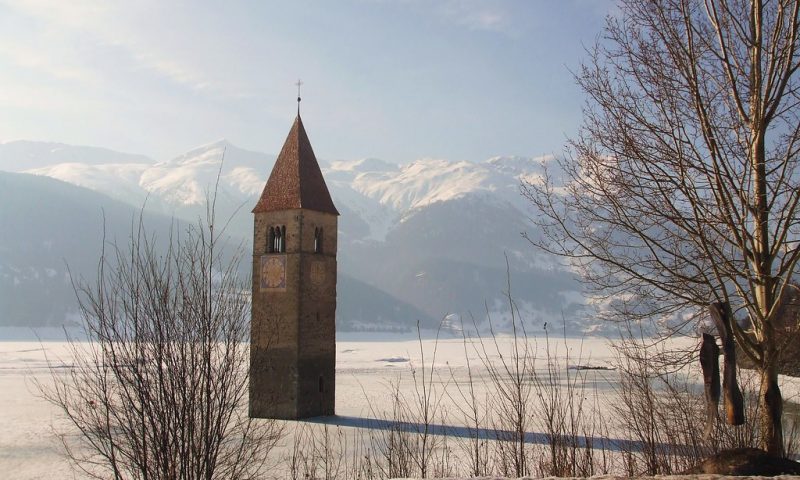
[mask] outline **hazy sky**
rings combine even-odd
[[[536,155],[561,152],[566,137],[577,131],[583,97],[571,77],[585,55],[584,47],[595,43],[614,4],[608,0],[470,0],[166,1],[0,0],[0,141],[27,139],[102,146],[165,160],[201,144],[225,138],[241,147],[277,154],[295,115],[296,79],[303,78],[301,113],[318,157],[330,160],[375,157],[403,163],[422,157],[480,161],[494,155]]]

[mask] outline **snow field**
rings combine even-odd
[[[341,419],[327,419],[329,435],[344,435],[349,439],[342,455],[357,454],[359,439],[363,440],[381,432],[367,427],[376,425],[371,420],[392,419],[393,387],[407,400],[412,418],[419,410],[416,402],[422,386],[423,369],[435,408],[431,420],[432,424],[463,428],[465,421],[460,409],[465,403],[458,390],[465,391],[470,372],[466,365],[469,357],[476,398],[483,400],[495,394],[487,370],[481,363],[477,351],[498,365],[501,353],[508,362],[514,341],[507,337],[498,338],[497,344],[490,338],[468,340],[466,344],[459,338],[423,339],[421,349],[419,340],[393,335],[376,336],[352,334],[340,336],[337,346],[336,410]],[[64,342],[0,341],[0,451],[0,471],[5,479],[82,478],[74,472],[64,457],[57,433],[70,429],[61,413],[38,396],[35,383],[51,381],[48,363],[62,368],[70,365],[68,345]],[[549,339],[550,358],[557,362],[559,371],[583,376],[573,394],[583,395],[586,409],[597,408],[592,414],[607,418],[610,434],[614,436],[610,407],[616,396],[614,383],[618,377],[617,372],[604,370],[565,370],[569,366],[605,367],[612,363],[614,352],[605,338]],[[305,422],[286,422],[286,436],[269,460],[278,479],[286,472],[287,460],[294,448],[297,431],[323,433],[324,425]],[[533,337],[528,344],[536,349],[537,373],[546,372],[546,339]],[[782,390],[787,400],[800,402],[800,380],[783,378]],[[458,455],[459,439],[449,438],[447,445]],[[683,339],[681,347],[693,346],[695,339]],[[700,386],[703,381],[696,371],[692,373]],[[540,425],[531,424],[530,433],[540,430]],[[558,380],[563,387],[566,376],[561,375]],[[485,419],[485,427],[491,427],[492,419]]]

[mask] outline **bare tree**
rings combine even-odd
[[[582,132],[571,143],[570,155],[560,162],[562,180],[549,173],[543,182],[523,185],[524,193],[542,211],[542,217],[533,221],[543,229],[543,236],[530,240],[549,251],[572,258],[599,297],[620,299],[617,314],[671,320],[670,333],[696,322],[710,302],[728,302],[734,315],[747,318],[740,325],[733,321],[736,343],[760,372],[760,446],[774,454],[783,454],[781,417],[782,401],[777,379],[780,357],[792,335],[783,335],[780,325],[797,325],[797,319],[779,319],[785,291],[795,277],[800,250],[798,231],[800,121],[798,103],[800,4],[797,0],[622,0],[620,17],[608,19],[604,35],[576,76],[579,84],[588,96]]]
[[[44,397],[60,409],[78,433],[67,432],[62,437],[69,458],[88,475],[95,478],[168,479],[258,478],[264,471],[267,455],[281,434],[276,422],[254,421],[247,416],[247,402],[249,310],[245,287],[236,275],[237,257],[229,261],[222,260],[219,237],[215,234],[212,213],[207,221],[178,232],[175,226],[168,240],[159,242],[147,234],[141,220],[134,226],[128,246],[103,248],[96,282],[75,285],[88,341],[70,341],[73,365],[65,372],[52,368],[52,385],[39,385]]]

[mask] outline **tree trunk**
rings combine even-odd
[[[778,365],[776,352],[770,351],[769,353],[765,352],[763,364],[760,370],[761,378],[759,401],[760,447],[772,455],[779,457],[784,457],[782,423],[782,397],[778,383]]]
[[[736,426],[745,424],[744,407],[744,399],[738,384],[736,355],[732,323],[733,319],[729,304],[725,302],[715,302],[710,305],[709,310],[718,330],[721,339],[724,358],[723,383],[724,403],[727,423]]]
[[[752,42],[749,47],[751,60],[750,110],[751,134],[751,166],[753,178],[753,205],[754,210],[753,257],[752,265],[756,274],[754,285],[756,305],[763,331],[760,343],[763,348],[760,391],[759,395],[761,448],[778,457],[784,456],[782,429],[782,400],[777,377],[779,352],[775,348],[775,337],[770,313],[775,303],[775,279],[772,266],[773,260],[769,223],[771,207],[768,198],[769,193],[767,168],[766,137],[770,122],[765,114],[767,106],[770,102],[769,95],[764,93],[762,65],[762,55],[769,55],[769,51],[765,49],[764,38],[762,34],[764,17],[764,2],[759,0],[751,2],[751,30]]]

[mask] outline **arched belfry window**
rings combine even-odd
[[[285,252],[285,246],[286,226],[277,226],[275,227],[270,227],[270,252],[275,253]]]
[[[267,247],[267,251],[271,253],[276,251],[275,250],[275,228],[270,226],[268,234]]]
[[[320,228],[315,228],[314,237],[314,253],[322,253],[323,231],[322,227],[318,227]]]
[[[276,227],[274,236],[273,240],[272,249],[273,252],[280,252],[281,238],[281,232],[280,227]]]

